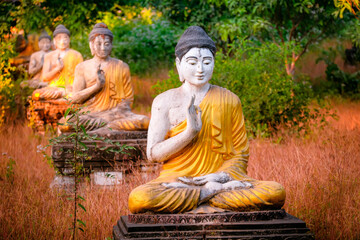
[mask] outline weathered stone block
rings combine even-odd
[[[147,131],[114,131],[99,136],[112,140],[112,142],[134,147],[134,149],[128,150],[124,153],[107,152],[106,150],[100,150],[100,148],[106,147],[110,147],[114,148],[114,146],[108,143],[102,141],[86,142],[83,143],[88,147],[87,153],[90,159],[84,161],[84,167],[88,172],[95,171],[111,171],[128,172],[135,167],[142,167],[143,165],[147,165],[146,160]],[[68,142],[64,142],[52,146],[52,157],[54,164],[61,174],[66,173],[71,173],[72,166],[71,163],[73,156],[74,147],[72,143]]]
[[[212,214],[157,214],[151,215],[141,214],[122,216],[113,229],[113,235],[115,240],[124,239],[305,239],[315,239],[303,221],[287,213],[283,210],[273,210],[271,211],[239,212],[231,212]]]
[[[39,133],[45,133],[45,125],[50,125],[56,128],[58,121],[63,117],[66,110],[70,106],[68,101],[66,99],[48,100],[32,100],[30,96],[28,100],[29,105],[27,107],[27,118],[29,121],[34,123],[34,126]]]

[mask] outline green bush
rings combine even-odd
[[[315,90],[318,95],[322,97],[329,95],[332,96],[340,95],[351,99],[360,99],[360,71],[353,73],[349,73],[342,71],[339,67],[335,62],[335,59],[339,52],[344,50],[342,49],[337,49],[329,48],[331,49],[322,51],[322,56],[315,62],[324,61],[327,66],[325,72],[327,81],[323,81],[319,84],[315,86]]]
[[[16,118],[23,118],[23,107],[25,103],[25,99],[28,94],[25,90],[21,90],[20,84],[27,76],[27,74],[23,68],[18,69],[10,65],[10,59],[15,56],[14,46],[15,44],[15,38],[10,40],[5,40],[0,42],[0,127],[6,122],[10,120],[16,120]]]
[[[121,6],[115,4],[110,11],[101,13],[101,21],[105,23],[114,34],[112,56],[120,59],[129,64],[131,72],[138,75],[150,74],[159,69],[163,69],[172,65],[174,58],[174,52],[173,50],[182,31],[182,29],[163,19],[160,13],[151,8],[147,8],[140,6]]]
[[[240,97],[248,129],[250,134],[266,136],[272,131],[276,131],[281,124],[286,126],[296,131],[307,130],[311,120],[316,119],[320,116],[319,109],[310,106],[313,94],[310,85],[305,81],[297,82],[287,75],[285,70],[282,51],[275,44],[267,43],[259,46],[245,41],[240,44],[233,47],[230,54],[217,53],[214,72],[211,83],[217,85],[227,88]],[[177,87],[181,85],[177,75],[171,70],[169,80],[158,82],[154,87],[156,92],[159,93],[171,88]]]
[[[113,55],[123,60],[128,63],[132,72],[136,74],[151,73],[161,68],[165,68],[171,66],[174,59],[174,54],[173,50],[175,46],[181,31],[166,21],[160,20],[156,20],[153,24],[147,25],[140,24],[128,31],[124,32],[122,26],[117,27],[114,29],[115,41],[114,39]]]

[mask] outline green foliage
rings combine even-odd
[[[112,55],[117,58],[119,58],[129,64],[132,73],[137,74],[151,73],[161,68],[165,68],[171,66],[174,58],[174,48],[181,32],[181,29],[172,25],[167,21],[161,18],[160,13],[153,10],[154,9],[134,6],[123,6],[115,5],[110,12],[102,13],[102,19],[108,26],[112,30],[114,35]]]
[[[71,1],[53,0],[25,0],[21,1],[2,1],[0,5],[0,12],[1,10],[0,18],[1,22],[0,29],[0,39],[6,34],[10,34],[10,27],[16,27],[19,29],[24,29],[26,33],[33,31],[39,31],[39,29],[46,29],[53,31],[58,24],[64,24],[73,34],[77,34],[85,27],[92,25],[99,17],[98,12],[107,10],[111,8],[115,1],[99,1],[93,0],[81,1],[69,0]]]
[[[167,90],[174,88],[180,87],[182,84],[179,79],[177,72],[172,69],[171,69],[168,74],[169,74],[169,78],[163,81],[157,81],[152,87],[154,90],[155,96]]]
[[[6,172],[5,176],[8,182],[9,181],[12,185],[14,181],[15,172],[14,171],[14,167],[16,164],[15,160],[10,156],[8,156],[9,161],[8,162],[6,168]]]
[[[9,60],[14,54],[13,46],[14,46],[12,41],[2,41],[0,44],[0,127],[4,122],[6,113],[11,109],[9,108],[14,107],[15,101],[15,91],[14,93],[15,86],[13,80],[12,82],[12,77],[16,67],[12,67]]]
[[[89,135],[86,130],[84,125],[80,124],[80,116],[89,113],[82,111],[82,107],[78,107],[79,106],[73,104],[64,112],[64,117],[68,120],[66,124],[70,125],[74,131],[72,134],[62,134],[49,140],[49,144],[43,148],[42,146],[38,146],[38,150],[43,154],[47,162],[48,162],[51,157],[46,154],[46,148],[53,145],[65,142],[73,144],[73,149],[65,152],[73,157],[69,161],[69,163],[72,167],[72,172],[67,174],[74,176],[74,190],[73,188],[74,197],[67,199],[74,202],[74,209],[73,214],[70,215],[73,219],[71,223],[72,238],[77,239],[77,230],[84,232],[84,229],[87,224],[78,218],[78,212],[80,209],[86,213],[86,209],[80,201],[86,201],[83,197],[79,195],[78,191],[80,182],[82,177],[89,173],[87,169],[84,168],[85,161],[91,159],[91,155],[88,154],[88,147],[85,142],[94,144],[96,150],[99,150],[107,152],[122,153],[126,153],[126,151],[133,148],[133,147],[122,145],[117,142],[113,142],[109,139],[97,136],[96,134]],[[96,144],[100,142],[104,142],[110,145],[110,147],[102,148],[98,148]]]
[[[174,50],[180,31],[165,21],[159,20],[150,25],[140,25],[135,27],[130,31],[120,36],[121,29],[115,29],[114,33],[119,36],[119,40],[114,45],[113,54],[128,63],[132,72],[136,74],[140,74],[146,72],[151,73],[161,68],[166,68],[172,65],[174,58]]]
[[[326,78],[327,82],[322,83],[318,86],[316,86],[316,90],[319,95],[334,95],[339,94],[345,97],[348,97],[354,99],[360,99],[360,71],[353,73],[347,73],[341,70],[337,64],[335,63],[335,59],[337,55],[338,51],[334,49],[330,48],[329,50],[322,50],[322,56],[315,62],[324,61],[327,65],[325,73],[326,73]]]
[[[338,17],[343,18],[344,11],[347,10],[355,15],[358,15],[358,11],[360,10],[360,5],[359,0],[334,0],[334,4],[338,9],[334,12],[334,16]]]
[[[196,25],[202,26],[217,43],[217,45],[226,50],[229,43],[234,42],[239,39],[248,38],[261,42],[270,41],[277,44],[281,49],[292,44],[302,51],[295,52],[290,50],[287,55],[290,60],[284,63],[288,75],[294,76],[295,64],[301,56],[305,53],[309,46],[325,38],[336,34],[341,31],[349,17],[345,14],[343,19],[334,18],[333,12],[337,10],[332,1],[318,0],[285,1],[281,0],[259,0],[255,1],[251,0],[238,1],[232,0],[197,0],[193,1],[185,0],[180,1],[170,0],[161,1],[157,0],[149,0],[146,2],[159,10],[173,23],[183,26]]]
[[[227,88],[240,97],[243,106],[243,110],[249,132],[255,135],[267,136],[272,130],[276,131],[281,124],[290,128],[295,131],[308,130],[310,121],[324,116],[320,114],[318,107],[313,109],[310,106],[313,94],[309,84],[305,81],[297,82],[287,75],[282,63],[279,59],[284,59],[284,53],[274,44],[270,43],[259,45],[255,45],[248,41],[244,41],[237,45],[233,45],[229,54],[217,53],[214,72],[211,83],[217,85]],[[170,72],[170,78],[164,82],[158,82],[155,86],[156,93],[182,85],[174,72]]]

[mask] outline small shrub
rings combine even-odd
[[[182,32],[180,28],[175,26],[162,18],[160,13],[150,8],[146,8],[139,6],[122,6],[116,5],[108,12],[102,13],[102,21],[107,24],[109,28],[114,33],[112,56],[120,59],[129,64],[132,73],[139,75],[150,74],[157,70],[171,66],[174,58],[174,54],[173,50],[179,37]]]
[[[360,99],[360,71],[353,73],[349,73],[342,71],[339,67],[335,62],[335,59],[339,50],[331,49],[322,51],[322,56],[315,62],[324,61],[327,66],[325,71],[326,75],[326,82],[323,82],[317,86],[316,85],[316,90],[319,95],[339,95],[353,99]],[[358,61],[355,56],[352,63],[356,64]]]
[[[13,72],[15,71],[15,67],[11,66],[9,59],[14,56],[14,41],[2,41],[0,44],[0,127],[5,121],[6,113],[10,111],[14,107],[15,103],[15,91],[14,93],[15,85],[12,79]]]

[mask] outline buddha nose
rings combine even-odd
[[[203,63],[201,62],[200,61],[197,65],[197,71],[201,73],[203,72]]]

